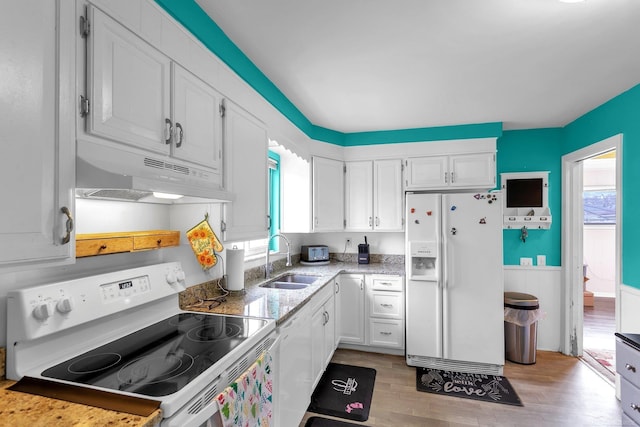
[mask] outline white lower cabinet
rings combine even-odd
[[[365,308],[364,303],[365,299],[364,284],[364,275],[360,274],[340,274],[336,280],[338,284],[340,303],[340,312],[339,316],[340,320],[339,330],[340,340],[340,344],[365,344]]]
[[[275,401],[275,415],[274,425],[281,427],[297,427],[304,416],[309,404],[312,391],[311,365],[312,361],[311,353],[312,339],[310,321],[311,323],[311,309],[310,304],[306,304],[288,320],[277,328],[280,339],[279,370],[277,384],[278,395]]]
[[[340,274],[336,280],[336,304],[340,307],[338,318],[339,344],[344,347],[395,353],[403,352],[404,346],[404,281],[402,276],[398,275],[374,274]]]
[[[404,303],[403,280],[402,276],[386,275],[366,275],[366,282],[368,309],[368,345],[374,347],[382,347],[396,349],[404,349]]]
[[[333,282],[328,284],[313,298],[312,305],[313,314],[311,320],[311,348],[312,370],[311,378],[313,379],[312,390],[314,390],[332,357],[335,349],[335,316],[334,287]]]

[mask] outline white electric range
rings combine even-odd
[[[275,343],[275,321],[270,319],[188,312],[179,309],[178,293],[185,289],[185,275],[179,263],[172,262],[87,277],[8,292],[7,304],[7,378],[17,380],[25,376],[160,401],[163,414],[162,426],[199,426],[211,421],[217,412],[215,397]]]

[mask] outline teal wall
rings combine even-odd
[[[313,125],[224,33],[193,0],[154,0],[197,37],[215,54],[304,133],[313,139],[343,146],[367,145],[404,142],[444,140],[467,138],[498,137],[497,172],[549,171],[549,201],[553,222],[549,230],[530,230],[527,242],[521,243],[518,230],[504,230],[504,264],[519,265],[519,258],[546,255],[548,265],[559,266],[561,262],[561,156],[619,133],[624,133],[623,154],[623,240],[622,282],[640,289],[640,263],[634,261],[640,259],[640,250],[636,244],[640,239],[640,227],[634,219],[640,217],[640,198],[635,186],[640,180],[640,167],[636,165],[640,157],[640,84],[562,128],[509,131],[502,133],[502,123],[465,124],[441,127],[354,133],[347,134]]]
[[[530,229],[526,241],[522,242],[519,229],[503,230],[504,265],[519,265],[521,257],[531,257],[535,265],[537,255],[545,255],[547,265],[554,266],[561,266],[560,240],[561,234],[561,174],[562,128],[524,130],[514,131],[505,131],[497,143],[497,174],[509,172],[524,172],[549,171],[549,206],[552,217],[552,224],[548,230]]]
[[[640,249],[637,244],[640,240],[640,225],[637,220],[640,216],[640,192],[638,188],[640,184],[640,85],[637,85],[572,122],[564,128],[563,155],[618,134],[623,134],[622,167],[622,283],[640,289]]]

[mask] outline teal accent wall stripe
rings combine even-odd
[[[304,115],[259,69],[232,41],[214,21],[206,14],[194,0],[155,0],[162,8],[201,41],[204,45],[305,134],[312,139],[341,146],[370,145],[403,142],[445,140],[469,138],[498,137],[503,129],[501,123],[478,124],[374,132],[344,133],[314,125]]]

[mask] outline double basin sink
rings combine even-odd
[[[285,273],[266,282],[260,285],[260,287],[275,289],[296,290],[304,289],[317,280],[320,276],[315,275],[291,273]]]

